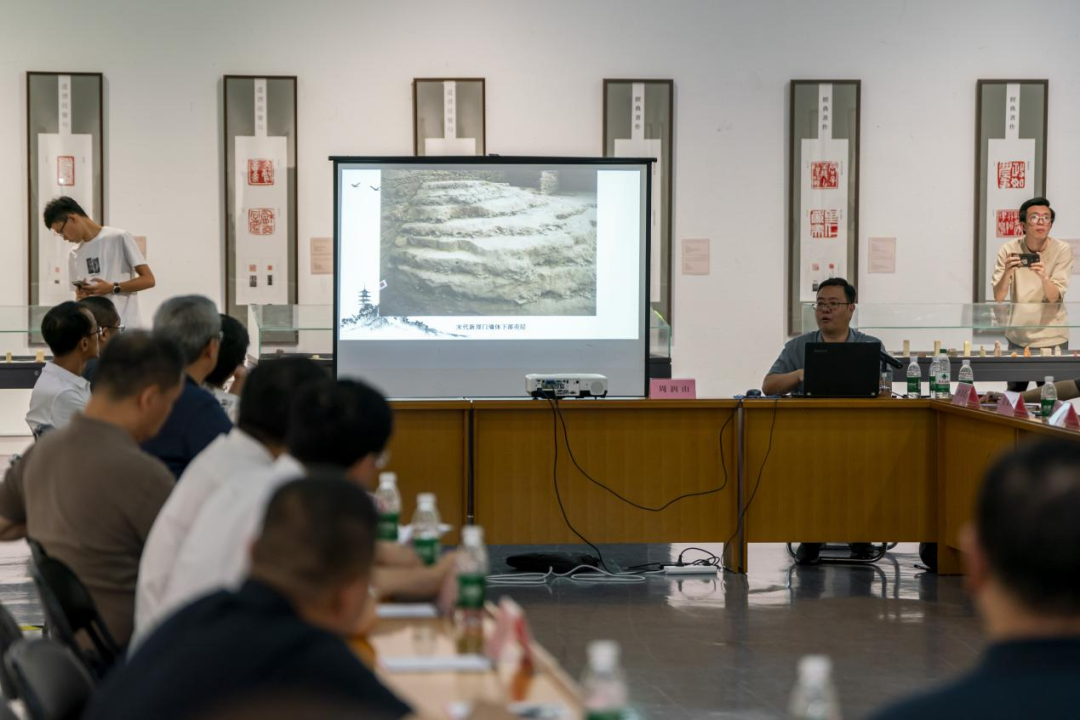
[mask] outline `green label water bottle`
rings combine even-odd
[[[398,530],[400,517],[400,513],[394,512],[390,513],[381,513],[378,520],[377,539],[384,541],[397,542],[399,537]]]

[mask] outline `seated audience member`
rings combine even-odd
[[[762,392],[766,395],[802,394],[806,347],[808,343],[828,342],[862,342],[881,343],[878,339],[849,327],[855,309],[857,297],[855,288],[842,278],[830,278],[819,284],[815,305],[815,318],[819,329],[799,336],[788,341],[762,383]],[[822,543],[802,543],[797,550],[797,559],[800,563],[809,564],[819,562]],[[854,543],[850,546],[853,558],[870,558],[874,552],[870,543]]]
[[[246,551],[255,535],[270,495],[283,483],[310,470],[329,467],[343,471],[346,477],[363,489],[373,488],[381,457],[391,433],[392,419],[390,407],[379,392],[359,381],[335,381],[328,379],[301,388],[293,401],[288,424],[287,453],[271,467],[240,474],[221,486],[204,504],[181,545],[156,613],[147,618],[147,628],[139,627],[140,636],[178,608],[203,594],[222,588],[235,588],[244,576],[247,562]],[[433,599],[446,583],[452,581],[453,557],[450,553],[434,566],[422,566],[409,549],[397,547],[414,558],[416,567],[376,567],[373,584],[382,596],[391,599]]]
[[[65,427],[75,414],[83,410],[90,398],[90,384],[82,377],[87,361],[99,355],[98,328],[92,314],[71,300],[51,308],[42,320],[41,329],[42,335],[53,354],[53,359],[45,364],[31,394],[29,410],[25,419],[32,433],[37,436],[51,429]]]
[[[99,345],[102,352],[112,337],[125,329],[118,312],[112,301],[107,296],[88,296],[77,302],[82,307],[90,311],[94,318],[99,330]],[[88,361],[82,375],[86,380],[91,381],[98,362],[98,358],[93,358]]]
[[[308,358],[288,357],[264,362],[252,372],[243,390],[243,399],[237,425],[229,434],[218,437],[190,463],[153,525],[140,564],[136,605],[136,632],[141,634],[150,617],[157,616],[164,591],[182,543],[204,503],[224,483],[247,472],[270,468],[278,457],[284,453],[290,404],[298,389],[308,383],[326,379],[326,373]]]
[[[875,716],[880,720],[955,718],[1076,718],[1080,702],[1080,526],[1080,445],[1074,442],[1031,444],[998,460],[990,469],[979,491],[972,527],[966,528],[961,537],[967,568],[966,583],[991,641],[980,664],[964,677],[937,690],[896,705]]]
[[[182,389],[183,359],[179,349],[169,341],[145,332],[132,332],[113,339],[101,357],[91,398],[82,414],[76,415],[67,427],[47,434],[10,468],[0,488],[0,539],[7,540],[28,536],[41,543],[49,555],[66,563],[88,588],[111,633],[119,644],[126,644],[131,636],[139,559],[151,526],[175,482],[162,462],[142,452],[137,443],[157,433]]]
[[[250,574],[237,591],[219,591],[182,608],[151,635],[122,669],[114,673],[94,697],[83,719],[150,718],[161,720],[202,717],[225,706],[272,694],[307,692],[327,700],[354,701],[366,709],[355,717],[405,717],[411,710],[383,686],[346,643],[371,601],[369,586],[375,546],[376,512],[368,495],[338,473],[321,473],[279,486],[270,501],[251,551]]]
[[[182,393],[160,433],[143,444],[143,449],[163,461],[176,478],[180,477],[188,464],[218,436],[230,432],[232,425],[224,411],[214,397],[200,386],[216,365],[221,341],[221,320],[214,303],[205,297],[191,295],[171,298],[159,308],[154,317],[154,333],[175,343],[182,351],[186,365],[186,374]]]
[[[237,421],[241,393],[248,372],[244,364],[250,340],[247,330],[242,323],[229,315],[221,314],[222,337],[216,366],[206,377],[204,385],[218,401],[222,408],[233,423]],[[224,387],[231,377],[234,381],[227,392]]]

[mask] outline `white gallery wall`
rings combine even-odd
[[[634,77],[673,78],[676,88],[674,238],[711,238],[711,274],[674,277],[674,373],[697,378],[700,396],[724,396],[757,386],[785,340],[788,81],[794,79],[862,79],[860,291],[865,302],[966,302],[972,298],[976,79],[983,78],[1049,78],[1048,194],[1060,214],[1054,236],[1080,239],[1080,3],[1075,0],[983,1],[908,0],[675,1],[351,0],[190,0],[181,3],[156,0],[0,0],[0,300],[0,304],[25,304],[27,296],[26,71],[101,71],[105,76],[107,222],[148,238],[148,258],[159,284],[142,302],[145,317],[172,294],[195,292],[223,300],[222,74],[298,75],[300,301],[330,303],[329,277],[308,275],[307,240],[333,234],[331,154],[412,154],[411,79],[444,76],[487,78],[487,151],[500,154],[597,155],[601,152],[602,79]],[[897,237],[897,274],[866,275],[867,237]]]

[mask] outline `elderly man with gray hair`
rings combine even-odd
[[[162,305],[154,315],[153,328],[154,334],[172,341],[181,349],[186,367],[184,388],[168,419],[157,436],[143,443],[143,450],[163,461],[178,480],[191,461],[219,435],[229,433],[232,424],[216,399],[200,386],[216,365],[221,339],[221,320],[215,304],[207,298],[195,295],[173,297]]]

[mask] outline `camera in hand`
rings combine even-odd
[[[1035,263],[1039,262],[1039,255],[1036,253],[1020,253],[1019,255],[1021,267],[1030,267]]]

